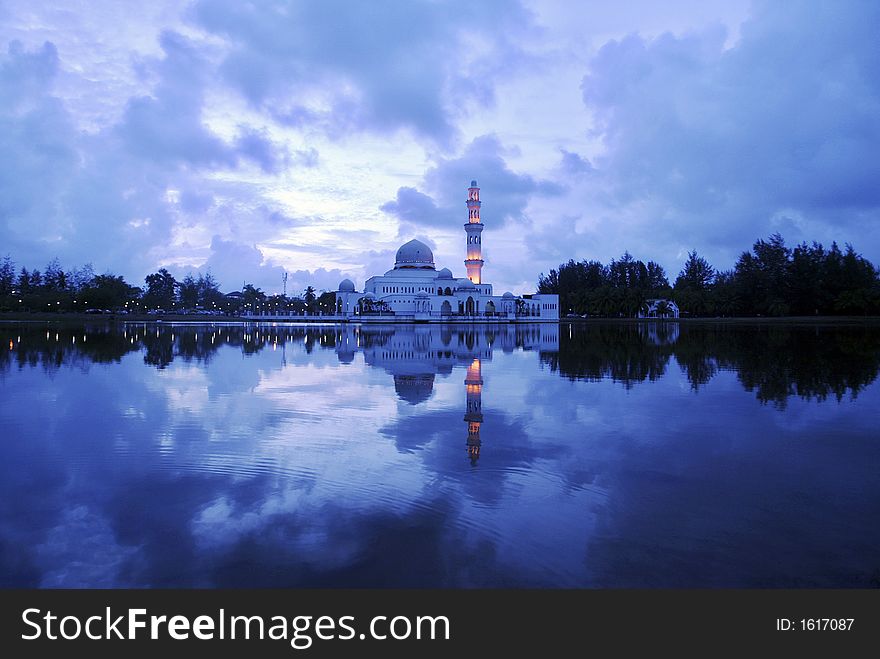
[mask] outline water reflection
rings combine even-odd
[[[55,324],[48,331],[37,325],[6,326],[9,348],[0,359],[0,371],[27,365],[52,370],[67,364],[86,368],[89,363],[118,363],[129,352],[142,352],[144,363],[163,370],[176,359],[208,363],[221,347],[237,347],[246,356],[268,349],[281,351],[284,366],[289,345],[302,346],[308,355],[316,348],[333,350],[341,364],[351,364],[357,352],[362,352],[367,365],[383,369],[393,377],[394,388],[400,399],[416,406],[431,397],[436,374],[449,375],[455,366],[467,366],[466,390],[467,454],[475,466],[480,455],[481,394],[481,361],[491,361],[493,348],[509,353],[515,350],[559,351],[558,327],[554,325],[445,326],[295,326],[271,324],[135,324],[119,325],[107,323],[78,326]]]
[[[705,385],[720,371],[735,371],[744,389],[755,393],[759,401],[783,406],[790,396],[823,401],[830,396],[840,400],[847,395],[855,396],[877,378],[880,365],[880,332],[877,327],[866,326],[772,325],[683,325],[677,323],[648,322],[625,325],[588,325],[564,336],[558,353],[547,353],[541,357],[553,370],[570,379],[593,381],[609,378],[629,388],[644,381],[655,381],[663,377],[673,359],[684,371],[694,391]]]
[[[0,324],[0,586],[503,586],[870,586],[879,581],[880,488],[874,471],[880,455],[876,432],[880,331],[865,327],[744,327],[655,323],[583,326],[407,327],[126,324],[97,323],[88,325]]]

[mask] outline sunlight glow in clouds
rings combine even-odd
[[[210,269],[228,291],[248,280],[270,292],[280,291],[282,270],[291,272],[288,290],[295,292],[309,284],[332,290],[344,275],[361,285],[367,276],[386,270],[398,245],[415,236],[433,246],[437,262],[463,275],[466,186],[475,177],[484,190],[486,278],[500,289],[528,293],[540,273],[569,258],[610,260],[627,249],[638,258],[659,260],[673,279],[687,251],[694,247],[723,269],[757,238],[779,230],[791,244],[803,240],[850,242],[870,259],[880,261],[880,159],[880,68],[874,46],[880,11],[875,3],[676,2],[593,3],[585,8],[566,2],[305,2],[214,0],[139,3],[95,2],[81,4],[0,0],[0,157],[0,228],[3,248],[21,265],[40,268],[57,255],[66,269],[90,261],[136,282],[162,265],[176,274]]]

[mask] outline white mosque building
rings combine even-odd
[[[464,226],[467,238],[465,277],[455,278],[449,268],[436,269],[431,248],[417,240],[411,240],[398,249],[393,268],[384,274],[371,277],[366,281],[363,292],[358,292],[350,279],[342,280],[336,293],[336,316],[349,319],[370,320],[374,318],[388,320],[392,315],[395,320],[421,322],[553,322],[559,321],[558,295],[543,294],[515,296],[509,291],[499,296],[493,294],[493,286],[482,281],[481,235],[484,227],[480,217],[480,189],[475,181],[471,181],[467,197],[468,221]]]

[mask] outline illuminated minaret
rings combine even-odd
[[[483,228],[480,217],[480,190],[476,181],[472,180],[468,192],[467,204],[469,215],[469,222],[464,225],[467,236],[467,256],[464,262],[467,270],[467,277],[475,284],[481,284],[481,270],[483,263],[481,256],[481,235]]]
[[[463,420],[468,422],[467,450],[472,465],[476,465],[480,452],[481,441],[480,436],[480,429],[483,418],[481,407],[481,392],[483,381],[481,375],[481,362],[476,357],[468,367],[465,382],[466,388],[467,410]]]

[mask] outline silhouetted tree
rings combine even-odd
[[[304,291],[303,298],[304,302],[309,313],[314,313],[315,309],[316,295],[315,289],[310,284]]]
[[[147,308],[160,308],[166,311],[171,310],[176,301],[177,281],[164,267],[157,272],[149,275],[145,279],[146,287],[143,298],[144,304]]]
[[[188,273],[178,285],[178,294],[181,305],[186,309],[193,309],[198,305],[199,299],[199,292],[197,283],[192,274]]]
[[[223,296],[219,289],[219,284],[210,272],[199,275],[198,279],[196,282],[198,303],[206,308],[218,306],[223,302]]]
[[[674,287],[674,298],[682,312],[692,315],[706,315],[711,313],[716,309],[711,299],[712,287],[715,281],[715,272],[713,267],[694,250],[689,252],[687,261],[676,279]]]

